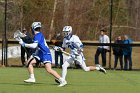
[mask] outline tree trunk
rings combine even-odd
[[[54,32],[54,21],[56,9],[57,4],[57,0],[55,0],[54,5],[52,17],[50,28],[50,32],[49,39],[50,41],[52,37],[52,33]]]
[[[69,12],[70,0],[65,0],[64,5],[64,18],[63,19],[64,25],[69,25],[69,20],[68,22],[69,16]]]

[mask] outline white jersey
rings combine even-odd
[[[81,41],[77,35],[72,35],[72,37],[70,39],[64,38],[62,46],[64,48],[70,48],[71,49],[71,53],[70,56],[69,56],[67,61],[70,63],[74,62],[72,61],[77,61],[79,65],[80,64],[83,64],[85,59],[83,53],[82,54],[83,49],[83,45]]]
[[[62,46],[64,48],[70,48],[71,50],[71,54],[75,54],[74,53],[76,50],[78,54],[82,53],[80,51],[82,50],[83,46],[82,42],[81,41],[77,35],[72,35],[72,36],[69,40],[66,38],[64,38]]]

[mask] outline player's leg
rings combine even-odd
[[[52,61],[52,56],[49,54],[45,55],[42,55],[42,57],[41,61],[44,63],[46,71],[50,74],[54,76],[60,83],[61,85],[62,83],[66,85],[67,83],[56,71],[52,69],[51,65]]]
[[[67,83],[67,81],[65,80],[67,73],[67,68],[69,67],[69,63],[68,62],[64,62],[64,64],[62,66],[62,80],[63,78],[64,82],[60,83],[59,87],[62,87],[66,85]]]
[[[33,64],[37,63],[36,62],[36,59],[31,56],[27,62],[28,71],[30,76],[29,75],[29,79],[23,81],[25,82],[29,82],[34,83],[35,81],[34,71]]]
[[[67,69],[70,65],[66,60],[62,66],[62,77],[65,81],[66,80],[67,70]]]
[[[104,73],[106,73],[106,70],[102,67],[100,65],[96,65],[96,67],[94,66],[89,66],[87,67],[83,59],[85,57],[81,56],[78,56],[77,58],[77,62],[81,67],[84,71],[92,71],[96,70],[100,71]]]
[[[60,83],[62,87],[63,84],[63,86],[67,84],[67,82],[62,78],[61,77],[55,70],[53,70],[50,63],[45,63],[45,68],[48,73],[52,75],[56,78],[55,80],[59,83]]]
[[[45,66],[46,71],[50,74],[54,76],[54,77],[59,79],[60,78],[61,78],[59,74],[54,70],[52,68],[50,63],[46,63]]]
[[[70,63],[72,63],[74,61],[72,57],[68,57],[68,58],[64,63],[62,66],[62,77],[66,82],[67,69],[70,65]],[[68,82],[64,83],[63,83],[58,86],[60,87],[65,86],[67,83]]]

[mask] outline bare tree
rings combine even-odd
[[[57,0],[55,0],[54,3],[54,5],[52,17],[50,28],[50,30],[49,41],[52,37],[52,32],[54,32],[54,21],[56,9],[57,4]]]
[[[72,0],[64,0],[64,17],[63,15],[64,19],[63,17],[64,21],[63,20],[64,24],[65,25],[69,25],[69,20],[68,22],[69,17],[69,13],[70,1]]]

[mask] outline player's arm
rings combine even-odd
[[[83,51],[83,48],[84,46],[78,36],[76,36],[75,41],[75,46],[78,50],[79,51]]]
[[[38,44],[39,43],[32,43],[30,44],[25,44],[25,47],[30,48],[37,48]]]
[[[37,48],[38,44],[39,43],[35,42],[30,44],[28,44],[22,41],[24,40],[20,39],[19,44],[20,44],[24,47],[31,48]]]

